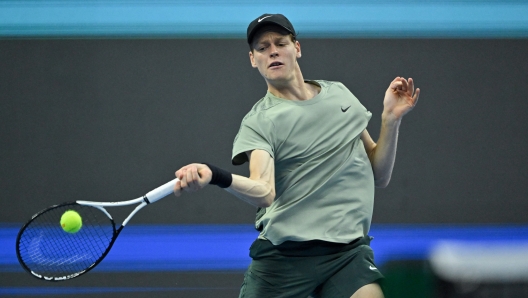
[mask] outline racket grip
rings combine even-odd
[[[145,195],[149,203],[153,203],[167,196],[172,193],[173,193],[174,187],[176,183],[180,179],[176,178],[153,190],[149,192]]]

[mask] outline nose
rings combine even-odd
[[[278,55],[278,51],[276,46],[272,44],[270,47],[270,56],[271,58],[279,56]]]

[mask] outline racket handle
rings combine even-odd
[[[176,178],[153,190],[149,192],[145,195],[149,203],[153,203],[167,196],[172,193],[173,193],[174,187],[176,183],[180,179]]]

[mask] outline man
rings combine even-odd
[[[402,117],[416,105],[420,90],[414,91],[414,80],[397,77],[391,83],[385,94],[380,137],[376,144],[365,129],[371,115],[342,83],[305,80],[297,62],[301,55],[301,47],[292,24],[285,16],[278,14],[264,14],[250,23],[247,31],[250,63],[264,78],[268,87],[267,93],[244,118],[234,143],[232,164],[242,164],[249,160],[250,177],[232,174],[209,164],[192,164],[183,167],[176,172],[179,181],[173,190],[178,197],[182,191],[196,191],[209,184],[218,185],[243,200],[258,207],[256,227],[261,233],[250,249],[252,262],[245,276],[239,297],[354,297],[384,297],[379,283],[383,277],[374,264],[373,253],[369,245],[371,238],[368,234],[373,210],[374,187],[385,187],[389,182],[394,164],[399,127]]]

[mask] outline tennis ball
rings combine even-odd
[[[65,232],[71,233],[75,233],[79,231],[81,229],[82,225],[82,219],[81,217],[76,211],[72,210],[67,210],[61,217],[60,223],[62,228]]]

